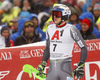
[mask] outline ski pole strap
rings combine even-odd
[[[41,65],[45,67],[47,63],[46,61],[41,61]]]
[[[80,66],[80,67],[84,66],[84,62],[83,61],[79,61],[78,66]]]

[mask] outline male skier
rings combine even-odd
[[[74,78],[73,79],[72,63],[71,59],[72,55],[73,45],[74,47],[74,42],[76,42],[80,48],[81,50],[80,60],[74,71],[74,76],[78,79],[83,77],[84,75],[84,64],[87,58],[87,56],[88,52],[87,47],[80,33],[77,28],[73,25],[67,23],[66,20],[68,20],[69,17],[71,13],[70,9],[65,5],[63,4],[58,4],[54,6],[52,10],[52,17],[55,24],[52,24],[48,26],[46,33],[46,47],[44,51],[43,57],[41,63],[38,67],[37,69],[40,73],[39,74],[41,74],[41,72],[43,72],[47,62],[50,57],[50,62],[48,74],[46,80],[73,80]]]

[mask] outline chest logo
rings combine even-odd
[[[63,35],[64,30],[58,31],[60,30],[56,30],[51,39],[52,40],[54,40],[56,38],[58,40],[59,40],[59,36],[62,37]]]
[[[51,40],[54,40],[56,38],[58,41],[59,39],[59,31],[57,30],[52,37]]]

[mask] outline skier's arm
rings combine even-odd
[[[49,36],[46,40],[46,45],[43,56],[42,61],[48,61],[49,57],[50,57],[50,53],[49,49],[50,43]],[[47,35],[48,35],[48,34],[47,33]]]
[[[71,30],[70,33],[71,31],[71,36],[80,48],[81,50],[81,52],[80,61],[85,62],[86,61],[88,52],[87,47],[79,31],[76,27],[72,26]]]
[[[81,51],[80,62],[79,60],[78,64],[74,70],[74,73],[75,79],[79,79],[83,77],[84,75],[84,64],[87,58],[87,56],[88,52],[87,47],[78,29],[75,28],[77,27],[72,26],[71,31],[71,35],[74,40],[78,45],[80,47]]]
[[[44,52],[41,63],[40,64],[37,69],[39,71],[38,74],[40,74],[36,76],[41,77],[41,72],[42,74],[46,66],[48,60],[50,56],[49,48],[50,44],[49,36],[47,30],[46,32],[46,44]]]

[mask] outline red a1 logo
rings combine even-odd
[[[52,37],[51,40],[54,40],[55,37],[58,41],[59,39],[59,31],[57,30]]]
[[[59,36],[62,37],[63,35],[64,30],[62,29],[61,31],[57,30],[56,31],[52,37],[51,40],[54,40],[56,38],[58,40],[59,40]]]

